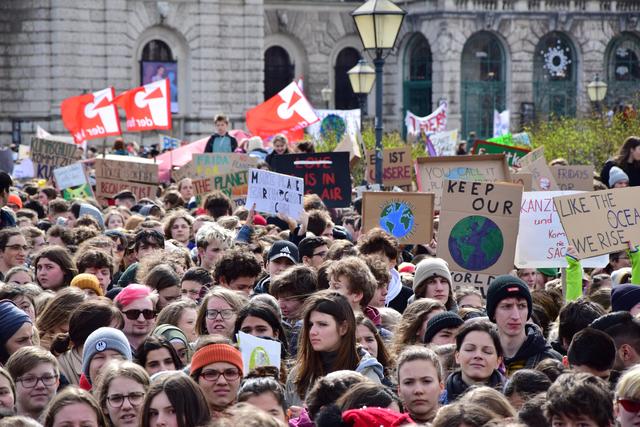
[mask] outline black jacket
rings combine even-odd
[[[452,403],[460,397],[470,386],[463,381],[461,371],[459,370],[449,375],[446,381],[445,393],[441,396],[440,403],[445,404]],[[503,375],[495,369],[485,384],[485,385],[498,390],[502,392],[502,387],[506,381]]]
[[[238,146],[237,140],[232,136],[230,134],[226,133],[225,135],[221,135],[215,134],[210,137],[205,147],[204,153],[212,153],[214,141],[218,138],[228,137],[230,140],[231,149],[231,153],[235,152]]]
[[[562,356],[552,348],[550,344],[545,339],[540,330],[537,326],[530,324],[525,324],[526,339],[515,355],[510,358],[505,357],[504,364],[507,370],[507,376],[511,376],[516,371],[522,369],[533,369],[541,361],[550,358],[558,360],[562,360]]]

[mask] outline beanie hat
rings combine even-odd
[[[236,348],[231,345],[223,343],[217,343],[204,346],[194,353],[190,368],[191,373],[208,365],[218,362],[227,362],[237,367],[242,375],[243,369],[243,361],[241,352]]]
[[[24,208],[23,207],[23,203],[20,197],[16,194],[13,194],[13,193],[9,195],[7,201],[8,204],[14,204],[20,209]]]
[[[373,426],[378,427],[396,427],[414,423],[408,414],[402,414],[387,408],[369,407],[364,407],[359,409],[351,409],[342,413],[342,419],[349,425],[355,427],[368,427]]]
[[[184,333],[181,329],[173,325],[167,324],[162,324],[157,326],[152,333],[153,336],[166,338],[170,342],[179,341],[185,345],[186,352],[188,361],[192,360],[191,359],[192,351],[188,339]]]
[[[17,332],[24,323],[32,323],[31,318],[12,301],[7,299],[0,301],[0,342],[5,343]]]
[[[259,214],[255,214],[254,217],[254,225],[266,226],[267,225],[267,221],[263,216]]]
[[[408,262],[402,262],[398,267],[398,272],[401,273],[407,273],[414,274],[417,267],[413,264]]]
[[[559,274],[559,270],[556,268],[536,268],[537,272],[545,276],[550,277],[556,278]]]
[[[101,327],[90,334],[84,344],[82,362],[82,372],[91,384],[91,381],[89,370],[90,362],[95,355],[106,350],[115,350],[124,356],[127,361],[132,361],[132,351],[129,343],[124,333],[117,329],[109,327]]]
[[[502,275],[495,278],[489,285],[486,296],[486,308],[489,319],[493,322],[495,322],[494,316],[496,308],[500,301],[506,298],[523,298],[527,300],[528,312],[527,319],[530,318],[532,311],[532,299],[530,291],[527,285],[524,281],[517,277],[509,275]]]
[[[624,284],[622,285],[614,286],[611,295],[611,302],[612,312],[619,311],[630,311],[636,304],[640,303],[640,285]]]
[[[153,291],[148,286],[139,284],[131,284],[122,289],[114,299],[115,302],[120,304],[122,307],[126,307],[136,300],[149,297]]]
[[[452,277],[447,262],[440,258],[428,258],[419,262],[416,267],[413,284],[414,293],[421,283],[427,279],[435,276],[439,276],[447,280],[451,287],[452,281]]]
[[[464,321],[458,314],[448,311],[435,314],[428,322],[424,337],[424,343],[428,344],[438,332],[444,329],[451,328],[456,328],[462,325]]]
[[[616,183],[623,181],[629,181],[629,178],[627,174],[620,168],[616,166],[614,166],[610,169],[609,174],[609,188],[613,188],[614,187]]]
[[[86,273],[82,273],[75,276],[71,281],[70,286],[74,286],[83,289],[88,289],[92,290],[99,296],[104,296],[104,292],[101,286],[97,277],[93,274]]]
[[[81,203],[79,213],[79,218],[85,215],[89,215],[96,219],[96,220],[103,231],[105,227],[104,224],[104,219],[102,215],[101,211],[92,205],[87,203]]]

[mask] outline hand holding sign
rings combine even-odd
[[[296,218],[298,218],[303,210],[302,204],[304,191],[304,184],[303,179],[258,169],[249,169],[249,176],[247,205],[255,204],[257,211],[269,213],[276,215],[280,213]]]

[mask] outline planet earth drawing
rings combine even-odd
[[[397,238],[401,239],[408,235],[413,229],[415,222],[414,214],[411,208],[406,203],[400,202],[390,202],[382,210],[379,223],[383,229]]]
[[[340,142],[343,136],[346,131],[346,124],[342,117],[335,114],[329,114],[322,120],[320,130],[321,135],[323,139],[328,139],[335,138],[335,142],[336,141]]]
[[[449,250],[452,257],[458,265],[469,271],[480,271],[488,268],[497,262],[504,249],[504,239],[501,230],[491,219],[481,216],[470,216],[462,219],[455,224],[451,231],[448,241]]]

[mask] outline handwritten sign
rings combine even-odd
[[[247,177],[247,171],[241,171],[224,175],[219,175],[212,178],[202,178],[191,180],[194,188],[194,194],[199,195],[210,193],[214,191],[219,190],[231,198],[246,196],[248,188]]]
[[[325,152],[310,154],[303,153],[275,156],[272,163],[273,170],[279,173],[298,177],[304,179],[305,194],[317,194],[328,208],[349,207],[351,203],[351,184],[349,164],[349,152]]]
[[[87,182],[83,164],[79,163],[75,163],[68,166],[57,168],[53,171],[57,186],[61,190],[86,184]]]
[[[628,187],[617,189],[605,190],[558,197],[553,199],[559,217],[570,244],[575,247],[580,259],[621,251],[628,249],[628,241],[635,245],[640,244],[640,208],[638,204],[640,197],[640,187]]]
[[[211,178],[215,176],[224,175],[235,172],[241,171],[245,171],[251,168],[255,168],[258,164],[258,159],[247,154],[235,153],[206,153],[202,154],[193,154],[192,160],[193,168],[193,176],[201,178]]]
[[[383,185],[387,187],[399,186],[409,190],[412,182],[412,174],[411,165],[412,167],[411,151],[411,147],[400,147],[396,148],[383,149]],[[367,182],[372,183],[376,182],[375,176],[376,170],[375,166],[376,156],[375,151],[367,151],[366,154],[368,162],[367,167]]]
[[[132,182],[101,178],[97,178],[96,187],[96,196],[104,198],[111,198],[121,191],[124,190],[131,190],[137,199],[144,198],[156,198],[157,185],[144,183]]]
[[[559,188],[544,156],[544,147],[539,147],[520,159],[520,164],[522,168],[523,172],[528,172],[532,174],[532,189],[538,191],[557,191]]]
[[[281,344],[277,341],[261,338],[242,332],[238,332],[237,339],[242,356],[243,364],[243,373],[246,376],[253,370],[259,367],[266,366],[272,366],[280,369],[281,365]]]
[[[556,165],[554,166],[550,166],[550,169],[560,190],[568,190],[593,191],[593,183],[594,165],[570,165],[568,166]]]
[[[257,211],[275,214],[282,213],[294,219],[298,219],[303,210],[303,205],[304,183],[303,179],[259,169],[250,169],[248,173],[249,180],[248,185],[248,193],[246,204],[251,207],[255,202]]]
[[[50,179],[53,175],[53,169],[63,166],[66,166],[75,162],[75,154],[77,149],[76,145],[59,141],[33,137],[31,143],[31,159],[34,164],[34,174],[38,178]]]
[[[95,168],[96,178],[101,178],[113,180],[131,181],[145,183],[157,183],[158,179],[159,165],[152,160],[137,157],[125,156],[107,155],[106,158],[97,158],[95,162]]]
[[[469,272],[484,274],[507,274],[513,267],[514,257],[520,212],[519,209],[522,197],[522,186],[509,183],[496,183],[444,180],[445,187],[442,197],[442,205],[438,235],[437,255],[448,262],[452,271]]]
[[[513,183],[522,185],[525,192],[532,191],[532,183],[533,177],[531,173],[523,172],[518,172],[516,173],[511,173],[511,182]]]
[[[486,292],[490,284],[496,276],[492,274],[483,274],[465,271],[451,271],[452,279],[452,285],[455,292],[461,288],[473,287],[481,292],[483,298],[486,299]]]
[[[472,149],[472,154],[479,154],[483,155],[488,154],[505,154],[509,166],[519,166],[519,159],[528,154],[531,150],[529,149],[505,145],[483,140],[476,140]]]
[[[457,147],[458,141],[458,129],[450,131],[439,132],[429,135],[428,136],[429,140],[431,143],[438,156],[451,156],[456,154]]]
[[[441,204],[441,197],[443,189],[443,184],[445,179],[488,182],[503,181],[510,181],[509,169],[506,163],[504,154],[492,154],[494,155],[476,156],[470,155],[462,156],[425,157],[417,159],[416,174],[419,192],[435,192],[435,209],[439,211]]]
[[[173,182],[179,183],[182,179],[191,177],[195,175],[192,161],[190,161],[178,169],[172,169],[171,174],[171,178],[175,181]]]
[[[564,268],[568,266],[565,258],[568,242],[553,201],[554,197],[566,196],[584,193],[572,191],[557,191],[549,192],[544,191],[540,192],[524,192],[520,212],[520,222],[516,250],[515,263],[518,268]],[[598,257],[585,259],[581,262],[583,267],[604,267],[608,262],[608,257],[604,255]]]
[[[395,237],[403,244],[428,244],[433,238],[433,218],[434,194],[430,193],[386,192],[379,192],[365,191],[363,195],[362,209],[363,215],[363,233],[378,226]]]

